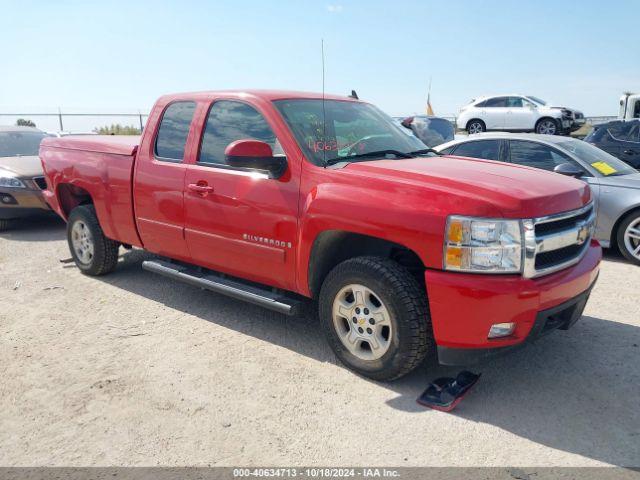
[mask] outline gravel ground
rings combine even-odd
[[[142,251],[123,253],[117,272],[102,278],[83,277],[74,266],[59,261],[69,257],[61,221],[30,221],[0,237],[0,465],[9,466],[295,465],[362,466],[547,466],[640,465],[640,306],[637,289],[640,284],[640,268],[624,263],[618,255],[608,253],[583,319],[567,332],[559,331],[528,348],[481,367],[483,379],[451,415],[422,408],[414,402],[429,380],[452,370],[421,370],[390,384],[367,381],[341,367],[321,337],[314,317],[290,318],[141,271]]]

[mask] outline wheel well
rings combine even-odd
[[[627,218],[631,215],[635,213],[640,212],[640,206],[636,206],[627,211],[618,218],[615,223],[611,231],[610,246],[616,248],[618,247],[617,242],[617,234],[621,223]]]
[[[467,122],[466,126],[467,130],[468,128],[471,123],[471,122],[476,121],[481,122],[486,128],[486,123],[482,120],[478,118],[472,118]]]
[[[537,120],[535,125],[537,129],[538,124],[544,120],[551,120],[555,122],[557,125],[558,121],[559,120],[552,117],[546,116],[545,117],[541,117],[541,118]]]
[[[65,217],[68,217],[71,211],[76,207],[80,205],[93,204],[93,200],[90,194],[83,188],[69,184],[60,184],[57,189],[58,198]]]
[[[351,258],[368,255],[389,258],[397,262],[408,269],[424,288],[424,273],[425,267],[419,256],[413,251],[399,244],[382,239],[365,235],[342,231],[325,231],[320,234],[314,242],[311,253],[309,267],[309,286],[311,293],[314,298],[318,295],[324,279],[331,270],[340,263]]]

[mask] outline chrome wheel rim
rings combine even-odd
[[[474,122],[470,124],[469,129],[469,134],[474,134],[481,133],[482,131],[482,125],[478,122]]]
[[[334,328],[340,340],[347,350],[359,359],[367,361],[376,360],[382,357],[388,350],[391,344],[393,330],[389,312],[377,294],[368,287],[358,284],[349,284],[341,289],[334,299],[332,311]]]
[[[82,221],[76,221],[73,225],[71,231],[71,241],[73,249],[78,259],[84,264],[89,264],[93,258],[94,254],[94,245],[92,236],[86,224]]]
[[[543,134],[555,135],[557,128],[556,123],[550,120],[546,120],[542,122],[541,122],[538,129],[538,133]]]
[[[640,260],[640,216],[628,225],[625,231],[624,236],[624,240],[625,246],[628,252],[636,259]]]

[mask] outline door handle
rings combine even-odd
[[[206,182],[201,182],[194,184],[195,183],[188,184],[188,189],[200,195],[205,196],[209,193],[213,193],[214,189],[213,187],[206,184]]]

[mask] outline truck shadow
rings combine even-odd
[[[11,226],[8,230],[0,232],[0,238],[10,241],[23,242],[44,242],[49,241],[62,240],[66,238],[66,224],[58,215],[45,213],[41,215],[14,220]]]
[[[588,316],[584,316],[569,332],[559,331],[544,338],[525,349],[470,369],[475,372],[483,372],[479,383],[452,414],[461,418],[494,426],[540,444],[618,466],[640,466],[640,420],[638,395],[640,379],[640,327]],[[401,395],[387,403],[395,408],[413,412],[425,411],[414,401],[426,386],[419,375],[412,375],[390,386]],[[439,367],[428,378],[453,375],[458,369]]]
[[[618,466],[636,466],[640,461],[640,416],[638,412],[640,375],[640,327],[585,315],[569,332],[559,331],[522,350],[471,369],[484,375],[476,387],[451,415],[494,426],[536,443]],[[101,281],[202,319],[277,345],[322,362],[334,364],[339,363],[321,336],[316,318],[312,313],[298,318],[289,317],[219,295],[159,277],[150,278],[151,274],[141,269],[141,261],[153,256],[142,251],[134,250],[123,255],[117,270],[109,276],[99,277]],[[429,372],[423,367],[397,382],[376,384],[397,394],[387,402],[388,407],[417,415],[447,415],[420,407],[415,400],[433,378],[455,374],[460,369],[448,367],[430,367]]]
[[[607,249],[603,249],[603,260],[612,262],[621,263],[630,263],[620,252],[617,248],[611,248]]]

